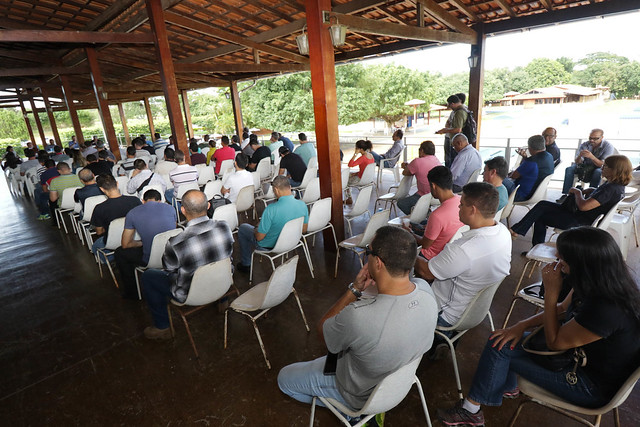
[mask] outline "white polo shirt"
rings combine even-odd
[[[457,322],[471,300],[484,288],[506,277],[510,271],[512,240],[509,232],[503,224],[497,222],[494,226],[477,228],[463,233],[461,238],[451,243],[447,244],[441,252],[429,261],[429,269],[436,278],[432,284],[432,288],[436,297],[442,318],[453,325]]]
[[[233,204],[237,201],[238,195],[241,189],[247,186],[254,186],[253,177],[250,172],[245,170],[237,171],[230,175],[223,186],[231,191],[225,195]]]

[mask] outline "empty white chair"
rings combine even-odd
[[[395,193],[387,193],[383,195],[378,197],[374,205],[374,210],[377,210],[378,203],[384,203],[384,209],[387,209],[389,204],[391,204],[391,208],[393,208],[396,216],[397,216],[397,210],[396,205],[398,200],[408,197],[414,180],[414,175],[410,176],[403,176]]]
[[[207,198],[207,200],[211,200],[215,195],[221,195],[221,189],[223,185],[221,180],[217,180],[215,181],[211,181],[207,182],[204,188],[204,192]]]
[[[317,177],[317,169],[315,168],[307,168],[302,181],[300,185],[295,187],[292,187],[292,191],[298,192],[298,194],[304,193],[308,185],[311,181],[313,179]]]
[[[199,176],[198,179],[198,184],[202,186],[206,185],[209,182],[214,180],[215,179],[213,167],[204,165],[204,167],[198,169]],[[201,165],[196,165],[199,166]]]
[[[334,277],[337,277],[337,273],[339,260],[339,249],[342,248],[353,252],[357,255],[361,268],[364,264],[363,259],[366,252],[366,247],[372,240],[377,230],[381,227],[387,224],[389,217],[390,210],[384,210],[374,214],[368,223],[363,233],[349,238],[340,242],[338,246],[339,248],[336,254],[336,260]]]
[[[344,217],[347,222],[350,236],[353,235],[351,223],[354,219],[361,216],[366,214],[370,219],[369,204],[373,188],[374,187],[371,185],[361,189],[355,201],[351,210],[344,215]]]
[[[136,281],[137,291],[139,299],[142,299],[140,283],[140,275],[147,269],[163,269],[162,256],[164,253],[166,245],[169,239],[181,233],[184,229],[178,228],[155,235],[153,239],[148,262],[146,266],[138,266],[134,271]]]
[[[302,197],[303,202],[308,205],[312,204],[320,199],[320,181],[318,177],[311,179],[306,188]]]
[[[427,193],[419,198],[415,206],[413,207],[410,215],[395,218],[389,221],[389,225],[401,226],[404,219],[409,219],[410,223],[419,224],[426,220],[430,211],[432,197],[431,193]]]
[[[112,278],[117,288],[119,288],[119,285],[114,273],[108,257],[114,254],[114,251],[121,246],[122,235],[123,233],[125,221],[125,216],[111,221],[108,228],[108,233],[104,248],[99,248],[96,254],[94,254],[99,267],[100,275],[103,278],[101,255],[107,265]]]
[[[271,165],[271,161],[270,157],[266,157],[261,160],[256,167],[256,171],[259,174],[261,182],[267,182],[271,180],[272,172]]]
[[[226,222],[233,233],[237,233],[238,229],[238,218],[236,205],[233,203],[231,203],[226,205],[220,206],[214,210],[212,219]]]
[[[248,186],[244,187],[239,191],[237,200],[236,201],[236,205],[237,213],[244,213],[248,217],[246,213],[248,210],[254,208],[254,204],[255,200],[254,195],[254,188],[253,184]],[[253,214],[255,219],[255,208]]]
[[[229,159],[222,161],[218,174],[220,176],[221,176],[226,172],[231,169],[232,170],[234,170],[234,159]]]
[[[341,172],[341,180],[343,195],[345,197],[347,197],[348,181],[350,174],[350,168],[346,167],[342,167]]]
[[[296,255],[275,269],[268,281],[260,283],[252,287],[233,301],[225,312],[224,335],[224,348],[227,349],[227,330],[228,312],[230,309],[246,316],[251,320],[268,369],[272,369],[270,363],[267,357],[266,352],[256,321],[265,314],[272,308],[282,303],[289,295],[293,294],[298,305],[307,332],[309,332],[309,327],[297,293],[293,286],[295,281],[297,265],[299,257]],[[259,311],[255,316],[249,313]]]
[[[326,229],[330,228],[333,234],[337,252],[339,250],[335,230],[330,221],[331,219],[331,213],[332,199],[328,197],[315,202],[311,208],[306,233],[302,234],[303,243],[306,247],[306,251],[310,254],[307,238],[313,236],[315,242],[315,234],[316,234]],[[310,264],[313,269],[312,261]]]
[[[77,189],[82,187],[71,187],[63,190],[62,195],[59,195],[61,198],[59,207],[54,210],[54,215],[59,229],[61,222],[64,227],[65,233],[69,233],[66,224],[64,220],[64,213],[74,212],[75,205],[74,196]]]

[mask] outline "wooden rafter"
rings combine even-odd
[[[542,5],[547,11],[551,11],[552,9],[552,5],[551,1],[553,0],[539,0]]]
[[[85,31],[94,31],[100,28],[107,23],[112,20],[118,17],[121,13],[134,4],[138,0],[116,0],[106,9],[98,16],[86,25],[84,28]]]
[[[150,34],[138,33],[133,34],[125,33],[92,32],[88,31],[65,31],[43,30],[0,30],[0,42],[33,42],[56,43],[120,43],[127,44],[131,43],[138,44],[153,43],[153,39]]]
[[[175,64],[175,72],[179,73],[208,72],[222,73],[253,72],[265,73],[288,72],[296,72],[309,70],[309,64],[267,64],[263,63],[259,64],[254,63],[242,64],[215,64],[198,63],[194,64]]]
[[[23,76],[52,75],[63,74],[85,74],[89,72],[88,67],[73,67],[53,66],[51,67],[40,67],[18,68],[10,68],[0,69],[0,77]]]
[[[512,8],[506,1],[507,0],[493,0],[504,12],[512,18],[514,18],[516,15]]]
[[[470,35],[475,37],[477,33],[455,17],[433,0],[415,0],[424,6],[426,12],[438,21],[450,28],[461,33]]]
[[[467,16],[471,20],[475,22],[479,21],[479,19],[477,15],[462,1],[464,0],[448,0],[448,2],[459,10]]]

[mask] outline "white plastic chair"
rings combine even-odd
[[[343,197],[347,197],[348,181],[348,180],[350,176],[350,168],[346,167],[342,167],[341,172],[341,181],[342,187]]]
[[[83,237],[80,242],[86,243],[90,250],[93,243],[91,236],[96,232],[91,232],[90,227],[90,221],[94,210],[97,205],[108,199],[105,195],[98,195],[96,196],[92,196],[86,199],[84,205],[83,215],[77,225],[80,233]]]
[[[517,185],[516,187],[509,196],[508,199],[507,203],[503,209],[500,217],[499,221],[506,219],[508,229],[510,227],[509,223],[509,219],[514,207],[515,197],[520,185]]]
[[[510,422],[509,426],[514,426],[516,420],[525,404],[532,403],[538,404],[559,413],[588,426],[595,427],[599,426],[601,422],[602,416],[610,411],[613,411],[615,427],[620,427],[619,413],[618,407],[622,405],[631,393],[640,378],[640,367],[638,367],[621,386],[616,393],[607,404],[599,408],[587,408],[578,406],[570,403],[564,400],[523,378],[519,376],[517,380],[520,391],[529,397],[529,400],[523,400],[519,405]],[[596,416],[594,424],[582,418],[575,415],[576,413],[587,416]]]
[[[211,200],[215,195],[221,195],[221,189],[223,185],[221,180],[214,180],[216,181],[211,181],[207,182],[204,188],[203,192],[205,193],[207,200]]]
[[[126,190],[127,184],[129,180],[129,177],[125,176],[119,176],[115,178],[117,182],[118,188],[121,194],[125,195],[128,194]]]
[[[253,208],[253,218],[255,218],[255,202],[254,191],[255,189],[253,185],[249,185],[244,187],[239,191],[238,196],[236,202],[236,209],[238,214],[243,213],[248,217],[247,211]]]
[[[319,166],[318,157],[316,156],[314,156],[310,158],[308,164],[307,163],[307,168],[316,168],[316,170]]]
[[[144,197],[144,194],[149,190],[155,190],[159,192],[161,197],[161,202],[165,203],[165,192],[161,185],[157,184],[153,184],[143,187],[143,188],[140,192],[140,200],[142,201]]]
[[[95,255],[98,264],[101,278],[103,277],[101,256],[105,258],[104,259],[113,280],[117,288],[120,288],[108,257],[114,254],[114,251],[121,246],[122,235],[123,233],[125,221],[125,216],[111,221],[108,228],[108,234],[104,249],[100,247]]]
[[[432,200],[432,196],[431,193],[427,193],[419,198],[417,203],[412,209],[411,214],[400,217],[395,218],[389,221],[389,225],[397,226],[401,226],[405,219],[409,219],[410,223],[419,224],[426,220],[429,214]]]
[[[357,411],[353,411],[334,399],[323,397],[313,397],[310,420],[310,426],[313,427],[316,403],[317,398],[347,427],[352,426],[344,416],[343,414],[353,418],[361,417],[359,422],[353,426],[357,427],[361,427],[377,414],[389,411],[399,404],[407,395],[414,383],[417,386],[424,413],[427,422],[427,426],[431,427],[431,423],[426,401],[421,384],[415,373],[421,360],[420,356],[411,362],[385,377],[374,389],[369,398],[361,410]]]
[[[214,220],[225,221],[228,225],[232,232],[232,234],[238,232],[238,218],[236,205],[233,203],[221,206],[215,209],[212,219]]]
[[[523,206],[530,210],[532,206],[540,201],[545,199],[549,183],[553,175],[549,175],[542,180],[530,198],[526,200],[513,203],[513,206]],[[509,214],[509,218],[507,218],[507,224],[509,224],[509,219],[513,209]]]
[[[383,210],[373,215],[367,225],[363,233],[344,240],[338,244],[338,251],[336,253],[336,260],[334,278],[337,277],[337,274],[340,254],[339,249],[342,248],[353,252],[357,255],[361,268],[364,264],[363,259],[366,252],[366,247],[373,239],[377,230],[386,225],[389,218],[390,210]]]
[[[68,233],[67,225],[64,220],[64,213],[74,212],[75,205],[74,196],[77,189],[82,188],[78,186],[79,187],[72,187],[64,189],[62,193],[63,194],[58,196],[61,197],[60,206],[54,210],[54,214],[57,224],[57,225],[60,230],[60,224],[61,222],[67,235]]]
[[[391,204],[391,208],[393,208],[396,216],[397,216],[397,201],[404,198],[408,197],[414,180],[414,175],[410,176],[404,176],[400,181],[399,185],[394,193],[390,192],[378,197],[374,205],[374,211],[376,210],[379,202],[384,202],[384,209],[387,209],[389,204]]]
[[[467,182],[467,184],[470,183],[477,182],[479,176],[482,171],[482,167],[478,169],[474,170],[470,176]]]
[[[259,174],[261,183],[270,181],[272,175],[271,162],[270,156],[269,157],[262,158],[256,167],[256,172]]]
[[[307,332],[310,330],[296,290],[293,286],[296,278],[296,270],[299,257],[300,256],[296,255],[275,269],[268,281],[260,283],[254,286],[234,300],[225,311],[224,336],[224,348],[227,349],[228,313],[230,309],[236,312],[246,316],[251,320],[268,369],[271,369],[271,365],[267,357],[266,352],[256,321],[265,314],[272,308],[282,303],[289,295],[293,294],[296,300]],[[251,315],[250,312],[260,311],[257,315]]]
[[[368,186],[376,186],[375,177],[376,179],[375,170],[376,166],[375,162],[367,165],[364,170],[362,175],[358,183],[352,185],[348,185],[348,190],[350,195],[350,188],[356,188],[360,190]],[[376,190],[377,192],[377,185]]]
[[[162,258],[166,245],[169,239],[181,233],[184,229],[178,228],[155,235],[153,239],[149,259],[146,266],[137,266],[134,271],[136,282],[138,297],[140,301],[142,298],[140,283],[140,275],[147,269],[163,269]]]
[[[303,179],[300,185],[295,187],[292,187],[292,191],[294,191],[298,193],[299,194],[303,194],[307,187],[311,181],[312,180],[317,177],[317,169],[313,168],[307,168],[303,177]]]
[[[456,324],[449,327],[441,326],[437,326],[435,333],[445,340],[449,347],[451,353],[456,382],[459,397],[462,401],[463,397],[454,343],[458,340],[469,330],[477,326],[483,321],[485,317],[489,317],[491,331],[495,330],[493,320],[490,311],[491,303],[496,292],[503,280],[503,279],[482,289],[471,301]],[[456,334],[450,338],[442,332],[449,332],[454,330]]]
[[[360,190],[351,210],[344,215],[344,217],[347,222],[350,236],[353,235],[351,223],[354,219],[361,216],[366,214],[371,219],[371,215],[369,211],[369,205],[373,188],[372,184]]]
[[[288,221],[283,227],[279,235],[275,245],[272,249],[260,249],[256,248],[253,252],[251,258],[249,283],[252,283],[254,260],[255,255],[266,257],[270,260],[272,269],[275,270],[274,259],[283,257],[290,252],[301,246],[306,257],[312,279],[314,277],[313,268],[311,264],[310,257],[307,252],[306,247],[301,240],[304,221],[304,217],[300,217]]]
[[[320,192],[320,182],[318,177],[314,177],[307,185],[302,197],[302,200],[305,204],[310,205],[319,200],[321,195]]]
[[[215,179],[214,170],[212,166],[208,166],[204,165],[204,167],[199,168],[198,171],[199,174],[198,179],[198,184],[202,186],[206,185],[208,182],[216,180]],[[198,165],[196,166],[200,166],[202,165]]]
[[[382,177],[384,169],[391,169],[394,175],[395,181],[396,183],[401,180],[400,176],[399,167],[399,160],[405,150],[403,149],[395,156],[390,158],[380,159],[380,164],[378,168],[377,183],[378,188],[380,188],[382,181]]]
[[[229,169],[234,170],[235,170],[234,163],[234,159],[227,159],[223,161],[222,160],[221,165],[218,174],[219,177],[222,177]]]
[[[199,267],[194,273],[186,300],[182,303],[172,299],[168,305],[171,334],[175,337],[175,331],[171,314],[172,309],[178,312],[183,321],[196,357],[200,358],[188,324],[186,317],[194,313],[228,295],[234,292],[239,295],[238,289],[229,290],[233,284],[231,264],[230,257],[225,259]]]
[[[311,208],[306,233],[302,234],[303,243],[306,247],[306,251],[310,254],[307,238],[308,237],[314,236],[314,240],[313,243],[315,243],[315,233],[316,234],[326,229],[330,228],[333,234],[333,235],[337,252],[339,250],[335,230],[330,221],[331,219],[331,213],[332,199],[328,197],[316,202]],[[312,260],[310,264],[313,269]]]
[[[180,211],[178,207],[178,203],[179,203],[186,192],[192,190],[201,190],[196,180],[191,182],[188,182],[180,185],[178,189],[177,194],[174,198],[172,203],[176,211],[176,217],[180,220]]]

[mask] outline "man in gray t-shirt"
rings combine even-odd
[[[278,375],[278,383],[281,390],[298,401],[310,403],[314,396],[330,397],[355,410],[362,408],[373,390],[386,376],[424,354],[432,345],[438,310],[436,302],[430,287],[420,279],[409,281],[409,274],[417,251],[415,238],[399,227],[384,226],[378,230],[370,246],[370,255],[368,261],[345,293],[324,316],[319,324],[319,332],[330,352],[338,355],[335,376],[323,374],[326,357],[307,362],[296,363],[283,368]]]

